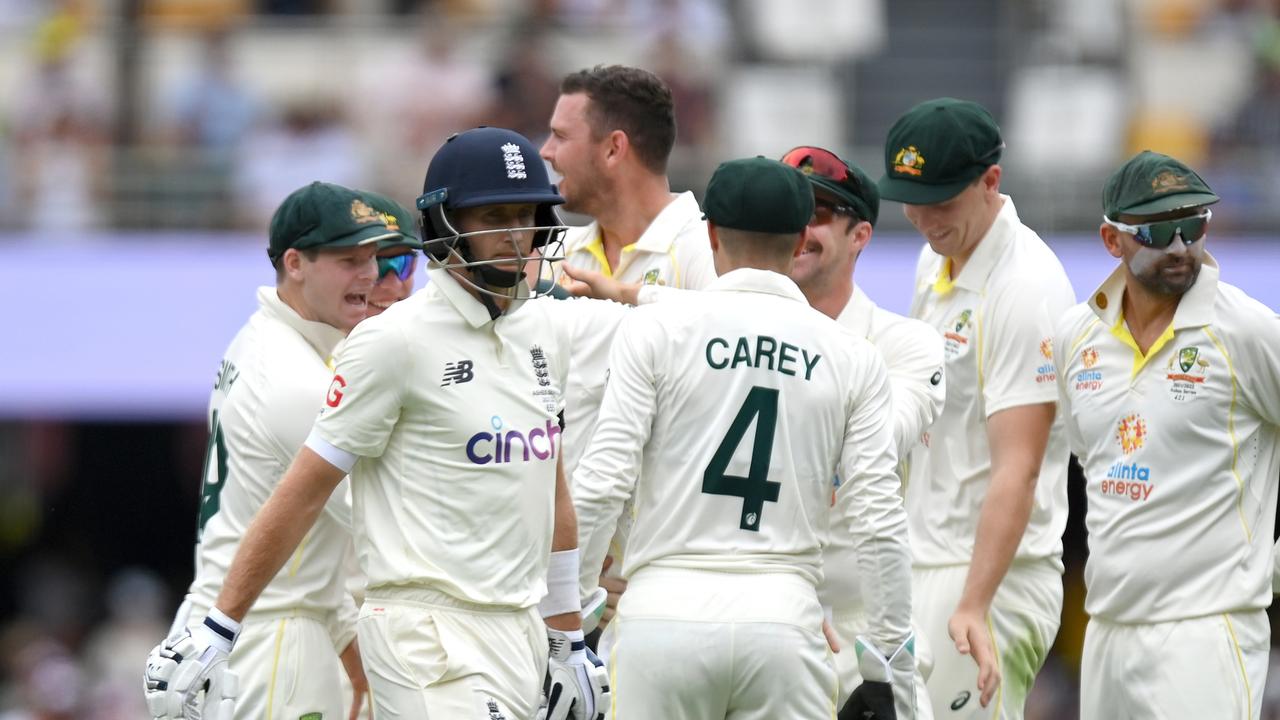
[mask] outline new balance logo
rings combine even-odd
[[[473,362],[469,360],[462,360],[457,362],[447,363],[445,369],[441,385],[441,387],[469,382],[474,379]]]

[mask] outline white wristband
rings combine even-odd
[[[581,600],[579,592],[579,553],[576,548],[571,550],[551,552],[547,575],[547,594],[539,604],[539,612],[543,618],[569,613],[581,613]]]
[[[211,646],[215,647],[226,653],[230,653],[241,629],[241,624],[228,616],[217,608],[213,606],[199,628],[206,632]]]

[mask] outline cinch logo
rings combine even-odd
[[[535,427],[523,433],[517,430],[503,430],[504,424],[500,416],[495,415],[491,419],[492,432],[480,432],[473,435],[466,444],[466,453],[471,463],[480,465],[508,463],[512,462],[512,450],[517,442],[520,448],[516,460],[527,462],[533,457],[538,460],[555,459],[556,439],[562,432],[557,422],[550,419],[546,421],[545,427]]]

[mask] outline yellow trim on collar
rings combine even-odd
[[[1124,313],[1121,309],[1117,315],[1117,319],[1115,323],[1110,329],[1111,334],[1133,350],[1134,355],[1131,376],[1131,381],[1140,372],[1150,358],[1156,355],[1166,344],[1174,339],[1175,334],[1172,322],[1150,347],[1145,356],[1124,321]]]
[[[935,294],[941,295],[945,295],[951,292],[955,286],[955,281],[951,276],[951,272],[952,262],[950,257],[945,258],[937,276],[933,282],[932,289]]]

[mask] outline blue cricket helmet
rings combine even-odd
[[[563,224],[553,207],[565,202],[550,180],[543,162],[533,144],[521,134],[507,129],[491,127],[480,127],[450,136],[433,157],[424,180],[423,194],[415,202],[421,215],[421,229],[426,252],[437,260],[443,260],[455,249],[465,254],[465,248],[458,248],[459,234],[445,215],[446,211],[485,205],[527,203],[536,205],[535,222],[539,229],[535,235],[533,248],[541,248],[563,231]]]

